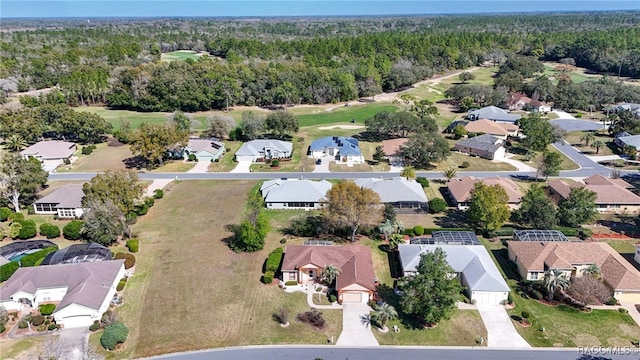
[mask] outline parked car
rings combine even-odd
[[[317,159],[315,163],[317,165],[321,165],[322,163],[322,159]]]

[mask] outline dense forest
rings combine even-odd
[[[404,88],[437,72],[471,67],[489,61],[500,64],[516,55],[539,60],[569,60],[574,64],[599,73],[636,77],[640,77],[640,15],[636,12],[610,13],[400,17],[333,18],[219,19],[121,19],[22,21],[5,21],[0,39],[0,101],[13,92],[59,86],[66,102],[72,105],[87,104],[105,104],[111,107],[144,111],[193,111],[219,109],[236,104],[266,106],[277,104],[321,103],[350,100]],[[193,60],[166,62],[160,60],[161,54],[177,50],[207,51],[212,55]],[[513,70],[496,84],[514,91],[519,79]],[[572,98],[571,91],[590,90],[590,86],[562,83],[567,104]],[[588,99],[568,106],[579,108],[594,104]],[[556,92],[550,91],[547,100],[555,100]]]

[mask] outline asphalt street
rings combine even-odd
[[[363,360],[414,359],[461,360],[473,359],[478,360],[513,359],[524,360],[597,360],[612,359],[639,360],[640,355],[600,355],[592,353],[582,353],[577,349],[570,349],[496,350],[484,348],[433,348],[389,347],[345,348],[334,346],[315,347],[309,346],[264,346],[259,347],[216,349],[194,352],[170,354],[154,357],[149,359],[194,360],[214,359],[219,360],[243,360],[254,359],[267,360],[271,359],[278,360],[312,360],[316,359],[329,360]]]

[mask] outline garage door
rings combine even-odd
[[[93,321],[90,316],[72,316],[70,317],[66,317],[62,319],[60,323],[66,328],[89,327],[93,322]]]
[[[239,162],[252,162],[254,158],[253,156],[236,156],[236,160]]]
[[[503,300],[507,299],[507,294],[503,292],[483,292],[477,291],[472,293],[472,300],[476,300],[476,304],[483,304],[498,305]]]
[[[343,293],[343,303],[362,303],[363,297],[363,293],[359,292],[350,292],[348,293]],[[364,302],[366,303],[366,299]]]
[[[619,293],[615,296],[619,302],[623,303],[640,304],[640,293]]]

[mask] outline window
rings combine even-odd
[[[289,272],[289,280],[294,280],[296,279],[296,275],[295,272]]]
[[[55,206],[58,204],[46,203],[37,203],[35,204],[36,208],[36,211],[39,212],[54,212],[56,211]]]
[[[74,209],[58,209],[58,216],[62,218],[75,218],[76,214]]]
[[[531,272],[530,275],[531,280],[538,280],[539,276],[539,273],[537,272]]]

